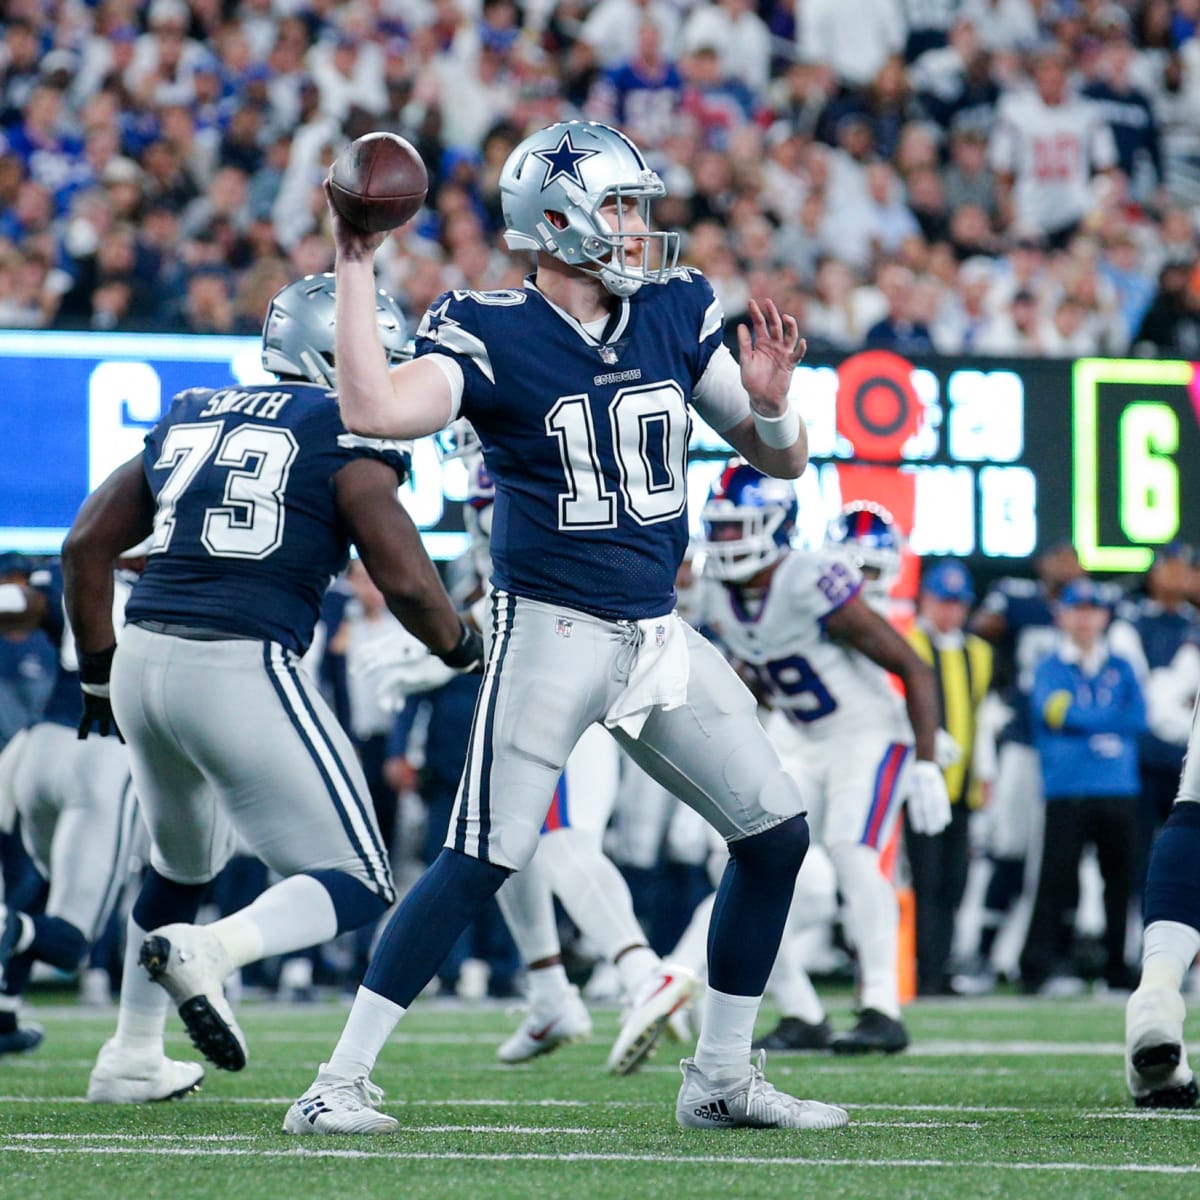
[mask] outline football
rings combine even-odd
[[[428,178],[425,166],[412,145],[402,137],[386,130],[363,135],[351,143],[339,154],[330,171],[332,202],[338,213],[349,223],[360,230],[377,233],[393,229],[409,221],[423,204],[428,188]]]

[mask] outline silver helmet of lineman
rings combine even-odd
[[[508,248],[542,251],[569,265],[596,272],[609,293],[623,297],[632,295],[645,283],[665,283],[679,258],[678,232],[626,230],[624,226],[625,204],[618,202],[611,220],[599,211],[610,201],[633,199],[646,230],[650,230],[650,201],[665,194],[665,185],[657,173],[650,169],[635,144],[618,130],[596,122],[571,121],[554,124],[527,137],[509,154],[499,181]],[[638,238],[643,244],[641,262],[629,261],[627,242]],[[562,228],[546,214],[558,214]]]
[[[272,298],[265,317],[262,338],[262,362],[265,369],[279,376],[298,377],[328,388],[335,387],[334,345],[335,276],[331,273],[306,276],[287,285]],[[380,335],[389,363],[399,362],[411,356],[411,347],[407,342],[406,321],[397,301],[381,288],[376,295],[376,318]]]

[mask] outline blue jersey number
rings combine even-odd
[[[690,422],[682,390],[674,381],[620,389],[607,410],[624,510],[639,524],[649,525],[680,517],[686,506],[686,457]],[[558,526],[560,530],[607,529],[617,526],[617,496],[607,483],[588,395],[561,396],[544,420],[547,434],[557,438],[568,489],[558,495]]]
[[[768,691],[786,700],[780,707],[794,720],[806,723],[820,719],[834,712],[838,706],[836,700],[823,683],[807,659],[798,654],[782,659],[774,660],[756,668],[761,682]]]

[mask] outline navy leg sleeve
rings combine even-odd
[[[509,870],[445,848],[406,895],[386,925],[362,985],[406,1009],[435,974],[463,930],[509,875]]]
[[[796,816],[762,833],[729,843],[730,859],[718,889],[710,924],[708,943],[709,983],[714,989],[732,995],[761,996],[774,964],[793,895],[795,879],[809,846],[809,829],[803,816]]]
[[[1185,924],[1200,930],[1200,803],[1189,801],[1175,804],[1152,848],[1144,893],[1144,918],[1147,925],[1157,921],[1170,921]]]
[[[382,916],[389,904],[386,899],[349,874],[334,870],[315,870],[307,873],[324,887],[331,897],[337,918],[339,934],[356,929]]]
[[[149,931],[168,924],[183,923],[194,924],[207,884],[188,885],[172,882],[161,875],[151,866],[147,871],[140,891],[132,911],[133,919],[141,929]]]

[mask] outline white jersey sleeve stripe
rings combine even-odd
[[[722,344],[714,351],[704,372],[693,389],[692,403],[700,414],[719,434],[734,427],[750,415],[749,396],[741,381],[740,368],[727,347]]]
[[[447,425],[458,418],[465,389],[465,381],[461,365],[452,356],[430,353],[422,357],[421,361],[430,362],[443,372],[450,387],[451,410],[447,420]]]

